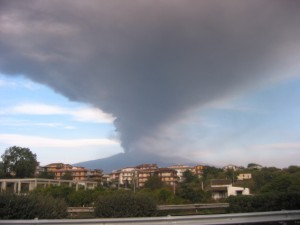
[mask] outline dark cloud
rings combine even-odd
[[[194,0],[133,1],[129,0],[117,1],[112,0],[100,1],[51,0],[47,1],[10,1],[0,1],[0,70],[6,74],[23,74],[34,80],[48,85],[72,100],[88,102],[115,116],[115,124],[125,151],[134,151],[144,138],[153,136],[158,137],[163,128],[176,121],[187,111],[225,96],[239,93],[262,83],[289,75],[287,72],[299,62],[300,38],[300,1],[236,0],[221,1],[211,0],[204,1]]]

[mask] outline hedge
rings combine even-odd
[[[0,219],[32,219],[36,218],[43,219],[59,219],[67,217],[67,206],[63,200],[55,199],[49,196],[29,195],[18,195],[6,193],[0,193]]]
[[[112,218],[123,217],[137,217],[152,216],[156,214],[156,205],[155,201],[147,196],[139,194],[125,193],[119,193],[117,194],[104,196],[100,196],[97,200],[95,204],[95,215],[98,217]]]
[[[268,193],[250,196],[231,196],[229,199],[229,211],[234,213],[243,212],[256,212],[267,211],[290,210],[300,210],[300,195],[299,191],[294,193]]]

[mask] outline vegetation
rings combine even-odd
[[[72,174],[72,173],[68,171],[66,172],[65,172],[61,178],[63,180],[72,180],[73,179]]]
[[[26,196],[19,196],[8,194],[0,194],[0,219],[16,219],[45,218],[64,218],[66,215],[66,207],[96,206],[95,215],[99,217],[118,217],[147,216],[156,215],[156,204],[173,204],[204,203],[215,202],[211,197],[209,190],[210,184],[212,179],[225,179],[232,180],[236,186],[250,188],[252,196],[241,196],[231,197],[225,200],[230,202],[230,212],[245,212],[288,209],[300,209],[300,167],[293,165],[287,168],[283,169],[272,167],[263,167],[254,163],[250,163],[247,167],[237,171],[231,170],[224,171],[223,169],[211,166],[206,166],[201,177],[196,176],[190,170],[183,173],[183,181],[172,186],[169,186],[165,183],[156,175],[151,176],[145,184],[144,188],[140,189],[136,189],[128,182],[122,189],[117,181],[114,188],[101,186],[93,190],[86,190],[81,186],[78,191],[71,187],[62,185],[45,188],[38,188],[34,190]],[[34,177],[37,163],[36,156],[27,148],[23,148],[14,146],[7,149],[1,157],[0,168],[0,178],[17,177],[15,178]],[[253,179],[240,181],[236,179],[239,173],[251,173]],[[53,179],[55,175],[51,172],[43,172],[38,175],[39,178]],[[72,179],[71,174],[67,173],[61,179]]]
[[[153,190],[161,188],[165,186],[164,183],[163,183],[158,175],[154,175],[150,177],[149,177],[147,181],[145,183],[144,187]]]
[[[1,166],[0,167],[2,170],[0,173],[4,174],[4,177],[10,177],[23,178],[34,177],[37,164],[36,154],[33,154],[28,148],[24,148],[15,146],[8,148],[5,152],[1,157],[3,162]]]
[[[156,205],[154,201],[149,196],[138,194],[135,195],[131,193],[126,193],[119,192],[118,194],[99,197],[95,204],[95,215],[98,217],[104,217],[108,218],[113,217],[136,217],[151,216],[155,215],[156,211]]]
[[[45,171],[41,172],[38,176],[38,178],[50,179],[54,179],[55,178],[55,174],[52,172]]]
[[[67,215],[67,205],[63,200],[59,199],[55,199],[49,196],[43,196],[31,194],[29,195],[17,195],[6,193],[0,193],[0,219],[32,219],[36,218],[43,219],[56,219],[65,218]]]
[[[86,190],[80,189],[77,191],[73,188],[66,186],[50,186],[52,187],[45,188],[41,188],[35,189],[32,193],[44,196],[50,196],[55,199],[61,199],[66,202],[68,206],[73,207],[94,206],[95,201],[99,196],[106,195],[110,195],[117,192],[109,189],[105,189],[99,188],[92,190]]]
[[[296,210],[300,208],[300,192],[290,192],[288,193],[268,193],[250,196],[241,196],[229,197],[229,202],[230,206],[229,211],[233,213],[250,212],[270,211],[291,210]]]

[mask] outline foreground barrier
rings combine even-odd
[[[229,207],[229,203],[210,203],[206,204],[191,204],[173,205],[158,205],[157,209],[161,211],[168,210],[191,210],[196,209],[194,210],[201,209],[210,209],[223,208],[227,208]]]
[[[162,211],[181,210],[189,210],[208,209],[226,208],[230,207],[228,203],[210,203],[208,204],[191,204],[173,205],[159,205],[157,206],[157,210]],[[90,213],[94,212],[94,208],[92,207],[69,207],[68,210],[69,213]]]
[[[176,216],[158,217],[136,218],[124,218],[102,219],[78,219],[48,220],[0,220],[0,224],[42,224],[46,225],[53,224],[96,225],[94,224],[118,225],[122,224],[149,225],[161,225],[165,224],[188,225],[199,225],[204,224],[209,225],[232,224],[264,223],[265,222],[281,222],[281,224],[288,221],[300,221],[300,210],[295,210],[287,211],[283,211],[265,212],[247,213],[229,214],[207,215],[195,216]]]

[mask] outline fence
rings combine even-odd
[[[192,216],[176,216],[158,217],[136,218],[124,218],[102,219],[78,219],[48,220],[0,220],[0,224],[41,224],[46,225],[53,224],[57,224],[92,225],[99,224],[118,225],[122,224],[149,225],[168,225],[172,224],[181,225],[199,225],[204,224],[209,225],[232,224],[264,223],[265,222],[279,222],[283,224],[288,221],[300,221],[300,210],[292,210],[290,211],[277,211],[269,212],[249,213],[227,214],[210,215]]]

